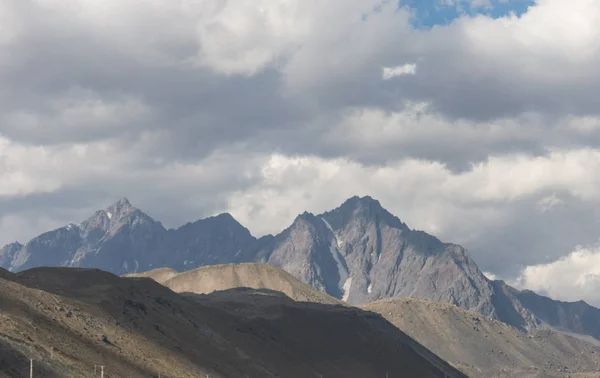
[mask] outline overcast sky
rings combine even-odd
[[[365,0],[0,0],[0,245],[16,240],[24,242],[44,231],[84,219],[123,196],[168,227],[228,210],[257,236],[282,231],[301,211],[321,212],[338,206],[351,195],[371,195],[408,225],[466,247],[484,272],[562,299],[583,299],[600,305],[600,91],[600,0],[435,0],[402,2]]]

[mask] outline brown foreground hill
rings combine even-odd
[[[265,290],[239,289],[198,296],[194,299],[179,295],[148,278],[123,278],[98,270],[63,268],[38,268],[15,274],[0,270],[0,377],[22,377],[27,375],[29,358],[34,359],[34,377],[93,377],[94,365],[104,365],[105,377],[176,377],[244,378],[249,377],[348,377],[401,377],[460,377],[464,375],[418,344],[380,316],[360,309],[328,304],[295,302],[280,294]]]
[[[551,330],[539,330],[526,334],[509,325],[451,305],[411,298],[382,300],[361,307],[366,310],[378,313],[423,345],[472,377],[600,377],[600,347],[565,334]]]
[[[168,268],[161,268],[142,273],[128,275],[125,277],[149,277],[178,293],[208,294],[213,292],[237,288],[267,289],[280,292],[297,302],[311,302],[316,303],[346,305],[346,303],[315,289],[309,285],[302,282],[283,270],[268,264],[248,263],[240,264],[227,264],[208,266],[195,269],[180,273]]]

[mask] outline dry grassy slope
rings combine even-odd
[[[420,299],[405,298],[379,301],[363,306],[363,309],[379,313],[403,331],[444,359],[453,363],[472,377],[514,376],[533,377],[568,376],[575,372],[593,372],[600,367],[600,348],[584,341],[553,331],[542,331],[526,334],[506,324],[454,306]],[[587,373],[588,376],[599,377],[600,373]]]
[[[345,305],[345,303],[326,294],[302,282],[283,270],[268,264],[242,263],[244,264],[228,264],[203,267],[177,274],[165,280],[171,274],[170,270],[160,269],[140,274],[139,276],[151,277],[176,292],[181,293],[206,294],[216,291],[245,287],[255,289],[267,289],[282,292],[295,301]]]
[[[105,377],[152,377],[161,372],[161,377],[196,377],[208,374],[213,378],[320,377],[383,377],[388,370],[391,378],[399,374],[424,377],[462,376],[459,372],[416,343],[378,315],[347,307],[294,302],[280,298],[264,304],[263,313],[249,318],[240,312],[228,311],[213,303],[208,305],[183,297],[147,278],[122,278],[97,270],[58,268],[41,268],[19,273],[8,280],[0,279],[0,377],[24,377],[27,371],[27,360],[30,356],[35,359],[37,377],[90,377],[94,364],[106,366]],[[209,298],[219,298],[220,293],[214,293]],[[223,297],[218,300],[223,304],[228,298]]]

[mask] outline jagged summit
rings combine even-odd
[[[123,197],[108,207],[108,209],[118,209],[129,208],[133,207],[130,201],[129,201],[127,197]]]
[[[175,229],[169,231],[174,232],[186,230],[186,233],[196,230],[203,230],[208,229],[213,230],[217,230],[220,228],[227,229],[231,229],[242,230],[250,236],[250,232],[229,213],[225,212],[226,213],[220,213],[216,215],[190,222],[187,223],[177,229]]]
[[[370,196],[353,196],[345,201],[338,207],[330,211],[325,212],[319,216],[328,220],[334,229],[343,227],[352,219],[356,219],[362,222],[376,221],[380,221],[392,227],[401,229],[408,230],[408,226],[382,206],[379,201]]]
[[[222,219],[228,221],[235,220],[235,219],[230,213],[226,212],[222,213],[220,213],[214,216],[215,219]]]
[[[293,223],[295,223],[301,221],[306,221],[310,223],[314,222],[316,219],[316,215],[310,212],[304,211],[304,212],[296,216]]]
[[[243,227],[235,218],[234,216],[227,212],[225,212],[200,220],[209,220],[219,222],[217,223],[229,226],[230,226],[234,225]]]
[[[369,195],[362,196],[354,195],[346,200],[341,206],[343,206],[347,204],[356,203],[364,203],[369,204],[367,203],[372,203],[380,205],[380,202]]]
[[[23,248],[23,245],[17,241],[0,248],[0,268],[4,268],[9,269],[9,263],[14,259],[16,254]]]
[[[96,211],[91,217],[84,221],[79,226],[83,238],[86,238],[91,235],[96,238],[100,238],[112,229],[119,226],[129,216],[134,213],[138,213],[142,218],[146,218],[149,222],[153,222],[150,217],[140,211],[136,207],[132,206],[127,198],[123,197],[103,210]]]
[[[129,201],[125,196],[113,204],[108,207],[105,211],[110,220],[114,216],[117,218],[121,218],[126,215],[138,209],[131,205]]]

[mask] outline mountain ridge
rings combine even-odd
[[[548,327],[553,327],[600,338],[600,310],[583,303],[575,304],[558,302],[531,292],[521,292],[500,281],[490,281],[481,271],[462,246],[444,242],[423,231],[411,229],[370,196],[353,196],[334,209],[320,214],[304,212],[296,217],[291,225],[278,234],[255,237],[228,212],[191,222],[174,229],[167,229],[123,198],[104,210],[100,210],[79,225],[70,225],[42,234],[24,245],[14,243],[0,250],[0,266],[14,272],[37,266],[67,266],[102,269],[117,274],[135,273],[163,267],[171,268],[179,272],[210,265],[256,262],[274,265],[315,288],[353,305],[360,305],[391,297],[414,297],[452,304],[510,324],[524,331]]]

